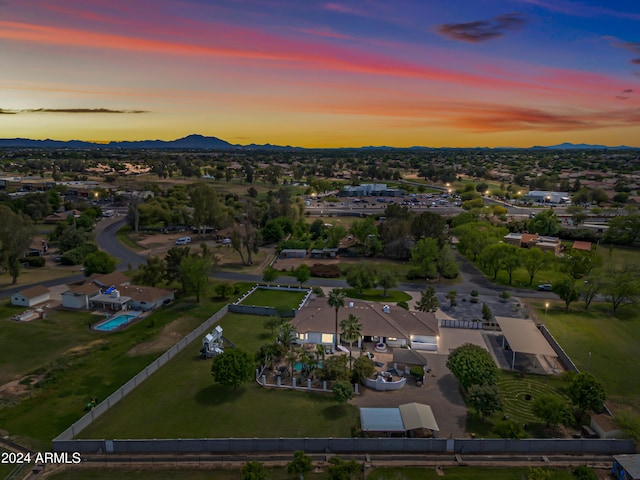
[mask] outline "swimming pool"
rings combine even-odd
[[[134,312],[126,314],[119,314],[100,323],[93,327],[94,330],[106,332],[110,332],[130,323],[138,316],[139,312]]]
[[[299,361],[294,364],[294,371],[301,371],[303,366],[303,363]],[[322,368],[322,361],[318,361],[317,364],[317,368]]]

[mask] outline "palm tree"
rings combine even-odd
[[[290,322],[286,321],[281,323],[278,327],[278,337],[285,347],[285,350],[289,350],[290,345],[295,335],[295,331],[293,327]]]
[[[335,334],[334,338],[335,342],[335,347],[338,348],[338,318],[339,308],[344,307],[345,305],[345,299],[346,293],[343,289],[335,288],[329,292],[328,299],[328,306],[335,308]]]
[[[340,325],[342,333],[343,338],[349,342],[349,365],[350,371],[352,368],[352,345],[354,341],[358,340],[361,336],[362,325],[359,318],[352,314],[349,314],[348,318],[341,321]]]
[[[294,370],[294,366],[299,357],[298,351],[294,350],[296,349],[292,349],[286,354],[285,358],[287,362],[291,369],[292,385],[293,385]]]

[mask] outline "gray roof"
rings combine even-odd
[[[404,432],[405,430],[401,414],[399,408],[360,408],[361,425],[362,431],[385,432]]]
[[[532,320],[507,317],[495,317],[510,347],[514,352],[538,355],[557,357],[556,353],[536,326]]]
[[[625,454],[623,455],[615,455],[613,458],[624,468],[626,472],[630,474],[633,479],[640,479],[640,454]]]

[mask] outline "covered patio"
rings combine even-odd
[[[554,365],[557,365],[557,354],[544,337],[533,321],[529,319],[525,319],[508,317],[494,317],[503,334],[502,343],[502,348],[506,349],[508,343],[508,347],[512,352],[511,370],[515,370],[516,358],[516,354],[532,355],[534,364],[537,359],[539,366],[549,373],[554,373],[556,366],[551,366],[549,372],[543,363],[544,359],[553,359]]]

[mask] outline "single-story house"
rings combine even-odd
[[[339,322],[351,313],[360,319],[362,336],[357,343],[358,348],[362,347],[362,341],[368,342],[381,343],[391,347],[411,346],[413,348],[437,351],[438,321],[433,313],[408,311],[400,307],[346,298],[345,307],[339,310],[338,318]],[[326,298],[318,298],[301,309],[291,323],[297,333],[297,342],[301,344],[308,343],[330,345],[335,344],[335,309],[329,306]]]
[[[40,285],[36,285],[22,290],[16,291],[11,297],[11,304],[16,306],[31,307],[49,300],[50,298],[50,292],[48,288]]]
[[[361,428],[363,432],[370,435],[403,436],[435,437],[440,430],[430,406],[418,403],[401,404],[398,408],[360,408]]]
[[[174,291],[160,288],[146,286],[126,285],[118,288],[120,294],[130,298],[128,308],[145,311],[153,310],[171,302],[174,300]]]
[[[131,281],[127,276],[120,272],[116,271],[108,274],[95,274],[90,276],[87,281],[95,284],[100,287],[104,288],[108,288],[112,286],[118,287],[124,285],[129,285]]]
[[[308,252],[304,249],[282,249],[279,256],[281,259],[294,258],[305,258],[307,253]]]
[[[572,249],[576,250],[580,250],[584,251],[591,252],[592,246],[591,242],[585,241],[581,241],[575,240],[572,246]]]
[[[315,259],[332,258],[336,258],[338,252],[338,248],[323,248],[321,249],[312,249],[310,253],[311,258]]]
[[[532,248],[536,247],[541,249],[543,251],[549,251],[557,255],[562,251],[562,245],[560,239],[556,237],[542,236],[537,234],[521,233],[513,233],[513,232],[503,237],[503,242],[523,248]]]
[[[90,282],[91,283],[84,283],[80,285],[71,285],[68,291],[61,294],[61,301],[63,307],[74,309],[89,309],[90,303],[90,299],[101,293],[100,287]]]

